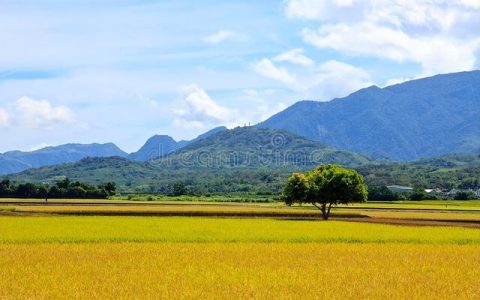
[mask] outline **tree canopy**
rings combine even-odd
[[[329,218],[332,206],[340,204],[346,204],[354,202],[366,202],[368,194],[367,188],[363,181],[363,178],[357,171],[336,165],[321,165],[314,170],[304,173],[294,173],[289,177],[283,193],[283,198],[288,206],[297,203],[310,203],[320,209],[325,220]]]
[[[74,182],[67,178],[56,182],[54,185],[50,186],[46,183],[40,184],[39,183],[35,184],[30,182],[16,184],[7,179],[0,181],[0,198],[16,197],[23,198],[91,198],[93,199],[98,198],[106,198],[109,196],[115,195],[116,191],[116,184],[113,182],[108,182],[97,186],[75,181]]]

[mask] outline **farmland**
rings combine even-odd
[[[146,298],[192,299],[197,298],[256,298],[265,299],[350,298],[404,299],[406,294],[412,299],[478,299],[479,285],[479,272],[477,267],[480,262],[478,246],[472,245],[386,244],[299,243],[153,243],[71,243],[67,244],[40,244],[36,245],[14,244],[0,245],[1,269],[0,298],[47,298],[113,298],[117,299]]]
[[[125,299],[140,298],[192,299],[197,298],[256,298],[265,299],[344,298],[404,299],[406,294],[413,299],[433,298],[440,299],[474,299],[480,296],[480,237],[480,229],[466,226],[479,223],[478,201],[446,204],[433,202],[403,204],[371,203],[337,208],[331,221],[325,222],[313,217],[302,218],[319,213],[310,206],[287,207],[277,203],[248,204],[230,203],[166,202],[100,201],[94,205],[82,200],[56,200],[47,204],[40,201],[7,199],[0,206],[0,299],[105,298]],[[400,226],[363,222],[362,219],[381,220],[415,220],[442,220],[450,226]],[[211,213],[210,217],[200,216],[199,212]],[[236,214],[227,218],[223,213]]]

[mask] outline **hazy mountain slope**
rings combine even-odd
[[[38,150],[30,152],[12,151],[0,155],[0,174],[6,174],[18,172],[31,168],[36,168],[45,166],[77,161],[83,158],[90,157],[126,156],[128,155],[115,145],[111,143],[105,144],[69,144],[53,147],[48,147]]]
[[[179,147],[178,143],[174,139],[169,136],[163,135],[156,135],[147,140],[147,141],[138,151],[129,155],[128,158],[138,161],[146,161],[158,158],[174,151],[178,149]]]
[[[365,182],[370,186],[383,186],[395,184],[427,188],[439,188],[443,190],[449,190],[453,188],[468,189],[472,189],[477,190],[480,186],[480,155],[476,154],[456,154],[426,159],[405,163],[394,163],[363,166],[357,168],[360,173],[364,175]]]
[[[355,166],[367,164],[373,161],[368,157],[331,148],[322,144],[285,131],[250,127],[239,127],[234,129],[223,131],[192,143],[166,157],[164,161],[172,165],[188,164],[192,166],[213,167],[257,167],[266,166],[272,168],[283,167],[289,165],[296,165],[300,167],[309,167],[323,163],[336,163],[348,166]]]
[[[183,143],[183,147],[188,145],[205,139],[218,133],[228,131],[227,127],[223,126],[218,126],[220,127],[216,127],[200,135],[194,139],[189,141],[181,141],[178,143]]]
[[[0,175],[15,173],[29,168],[31,167],[27,164],[17,160],[17,159],[6,157],[2,154],[0,154]]]
[[[153,160],[171,153],[188,145],[192,143],[206,138],[212,135],[222,131],[227,130],[226,127],[217,127],[205,133],[190,141],[183,140],[178,142],[171,137],[166,135],[156,135],[147,140],[147,142],[136,152],[132,153],[127,157],[136,161],[146,161]]]
[[[118,157],[102,158],[86,158],[78,162],[28,170],[18,174],[9,175],[10,180],[19,181],[52,182],[64,177],[95,184],[107,181],[116,181],[121,191],[164,192],[177,182],[181,182],[203,192],[271,192],[280,190],[285,177],[293,171],[311,168],[321,163],[338,163],[350,166],[359,166],[372,163],[371,159],[360,155],[336,150],[287,132],[250,127],[218,132],[206,138],[198,140],[183,148],[159,159],[146,162],[137,162]]]
[[[370,155],[374,157],[386,157],[397,160],[411,160],[432,157],[450,153],[480,153],[480,71],[441,75],[412,81],[382,89],[374,86],[354,93],[347,97],[326,102],[304,101],[299,102],[258,125],[262,128],[283,129],[329,145],[336,148]]]

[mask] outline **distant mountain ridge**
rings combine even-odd
[[[136,152],[130,154],[127,158],[137,161],[146,161],[153,160],[171,153],[186,146],[195,142],[209,137],[210,136],[219,132],[227,130],[226,127],[221,126],[208,131],[205,133],[190,141],[184,140],[177,142],[172,137],[165,135],[156,135],[147,140],[147,142]]]
[[[214,192],[218,186],[222,186],[223,191],[239,192],[247,188],[252,189],[263,180],[267,181],[264,186],[258,185],[259,189],[271,191],[279,189],[280,181],[273,178],[284,177],[293,171],[309,169],[321,163],[337,163],[347,166],[356,167],[374,163],[370,158],[358,154],[341,151],[284,131],[251,127],[242,127],[229,130],[219,130],[215,133],[200,138],[179,150],[153,160],[141,162],[119,157],[96,158],[90,157],[77,162],[32,169],[8,176],[12,181],[54,182],[64,177],[89,183],[96,184],[109,180],[116,182],[120,190],[139,192],[162,192],[175,182],[183,182],[207,192]]]
[[[169,136],[165,135],[156,135],[152,137],[136,152],[128,154],[112,143],[100,144],[95,143],[91,144],[74,144],[74,143],[48,147],[33,151],[28,152],[24,151],[10,151],[0,155],[0,175],[14,174],[31,168],[35,168],[79,161],[84,158],[89,157],[112,157],[116,156],[130,159],[136,161],[146,161],[156,159],[182,148],[192,143],[206,138],[217,133],[228,129],[225,127],[217,127],[188,142],[184,140],[177,142]]]
[[[387,158],[395,160],[413,160],[455,153],[480,153],[480,70],[442,75],[411,81],[383,88],[374,86],[360,90],[344,98],[333,100],[329,102],[301,101],[261,123],[257,127],[266,128],[283,129],[343,150],[370,155],[375,158]]]
[[[287,131],[253,127],[239,127],[229,130],[220,131],[205,138],[199,139],[169,155],[155,163],[167,163],[171,165],[185,163],[192,167],[215,167],[219,168],[230,167],[265,167],[279,168],[292,165],[302,168],[313,167],[321,163],[336,163],[351,167],[373,163],[373,160],[365,156],[336,149],[291,133]]]
[[[300,101],[256,126],[261,129],[284,130],[298,136],[291,141],[300,141],[299,136],[303,137],[299,145],[289,144],[282,151],[291,151],[296,147],[313,149],[319,147],[336,157],[326,157],[325,161],[341,163],[350,163],[354,153],[360,153],[376,159],[408,161],[457,153],[480,153],[480,71],[474,71],[442,75],[411,81],[383,88],[373,86],[353,93],[347,97],[326,102],[308,101]],[[27,169],[79,161],[87,157],[106,157],[117,156],[140,162],[149,161],[161,161],[164,156],[174,161],[179,159],[178,153],[186,155],[209,152],[219,154],[223,151],[243,149],[250,153],[257,153],[247,149],[246,144],[265,143],[266,132],[256,132],[250,128],[231,131],[224,127],[217,127],[190,141],[176,141],[167,135],[154,135],[136,152],[127,154],[112,143],[104,144],[69,144],[46,148],[30,152],[12,151],[0,155],[0,175],[16,173]],[[275,136],[289,137],[291,134],[276,132]],[[271,150],[268,146],[262,145],[265,153]],[[366,156],[358,155],[355,159]]]
[[[16,151],[12,151],[0,154],[0,175],[2,175],[19,172],[31,168],[36,168],[44,166],[78,161],[86,157],[105,157],[114,156],[125,157],[128,155],[113,143],[99,144],[93,143],[95,144],[68,144],[52,147],[48,147],[29,152]]]

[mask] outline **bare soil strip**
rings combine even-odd
[[[465,220],[461,221],[453,220],[434,220],[412,219],[384,218],[358,217],[336,217],[334,216],[330,219],[339,221],[360,222],[369,223],[388,224],[392,225],[413,226],[450,226],[457,227],[476,228],[480,228],[480,222],[476,221],[471,221]]]
[[[65,215],[74,216],[152,216],[171,217],[175,216],[192,217],[207,217],[230,218],[269,218],[295,220],[299,220],[322,221],[321,217],[319,213],[303,213],[303,214],[283,212],[260,212],[256,213],[248,212],[231,212],[185,211],[158,211],[154,212],[110,211],[61,211],[49,213],[41,212],[15,211],[10,211],[0,211],[0,216],[8,216],[27,217],[36,216],[40,217]],[[362,215],[353,215],[349,214],[337,215],[333,214],[330,220],[353,222],[358,222],[384,224],[407,226],[447,226],[473,228],[480,228],[480,221],[462,220],[443,220],[419,219],[379,218],[374,218]]]

